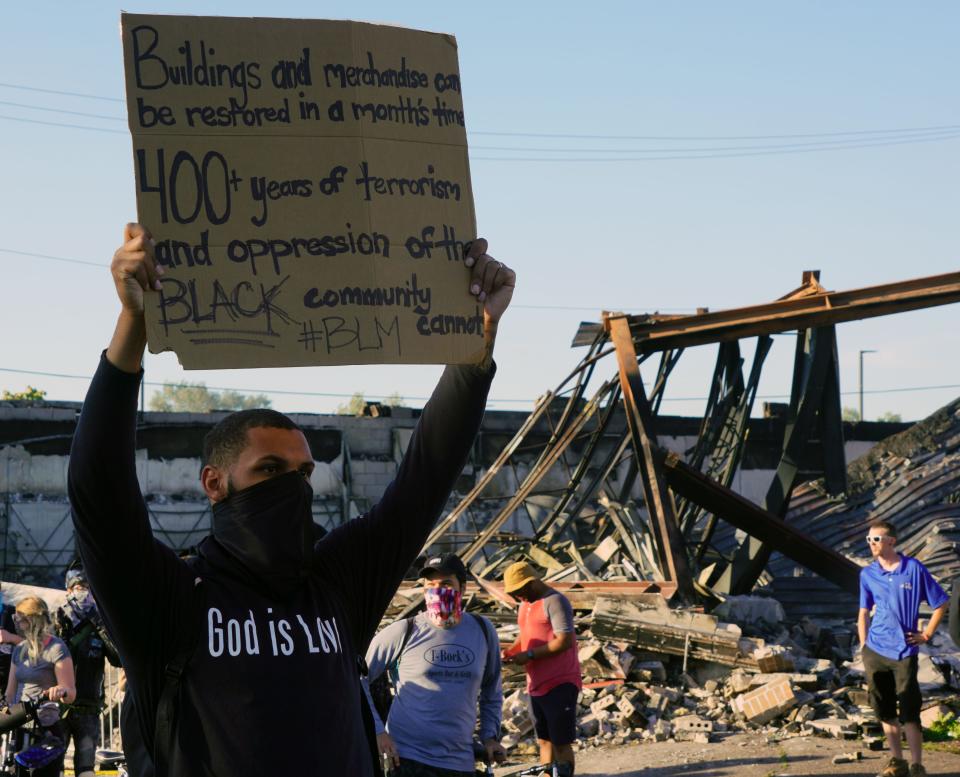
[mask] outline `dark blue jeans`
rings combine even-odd
[[[74,750],[73,765],[75,774],[79,775],[85,771],[93,772],[95,764],[95,755],[100,733],[100,724],[99,715],[95,713],[79,713],[71,710],[63,722],[67,744],[72,736],[74,744]]]

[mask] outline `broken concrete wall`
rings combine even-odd
[[[28,453],[23,446],[0,446],[0,492],[43,494],[54,497],[66,495],[67,473],[69,457],[65,455],[36,455]],[[137,476],[144,494],[172,494],[203,497],[199,481],[201,462],[199,458],[153,459],[142,449],[136,452]],[[318,462],[310,481],[316,495],[338,495],[342,488],[342,459],[338,457],[330,462]]]

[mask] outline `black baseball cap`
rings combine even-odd
[[[88,580],[84,571],[81,567],[70,567],[65,574],[65,588],[69,589],[75,585],[85,585],[89,586]]]
[[[462,588],[466,583],[468,574],[467,569],[459,557],[454,553],[448,553],[442,555],[429,557],[419,572],[419,576],[423,577],[429,572],[433,571],[455,575],[459,579]]]

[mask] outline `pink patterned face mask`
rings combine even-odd
[[[429,620],[436,626],[440,628],[452,628],[460,623],[462,615],[461,592],[451,587],[442,586],[429,588],[425,590],[426,613]]]

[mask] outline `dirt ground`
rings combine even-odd
[[[861,742],[811,737],[793,738],[769,744],[764,736],[753,734],[728,735],[710,745],[668,742],[591,748],[578,753],[577,777],[619,775],[626,777],[671,777],[675,775],[694,777],[811,777],[823,775],[849,775],[853,777],[873,777],[888,757],[886,753],[866,750]],[[925,750],[924,764],[931,776],[960,777],[960,754]],[[831,760],[836,755],[858,751],[863,753],[864,759],[855,763],[834,765]],[[510,768],[496,770],[498,775],[508,775],[522,766],[518,765]]]

